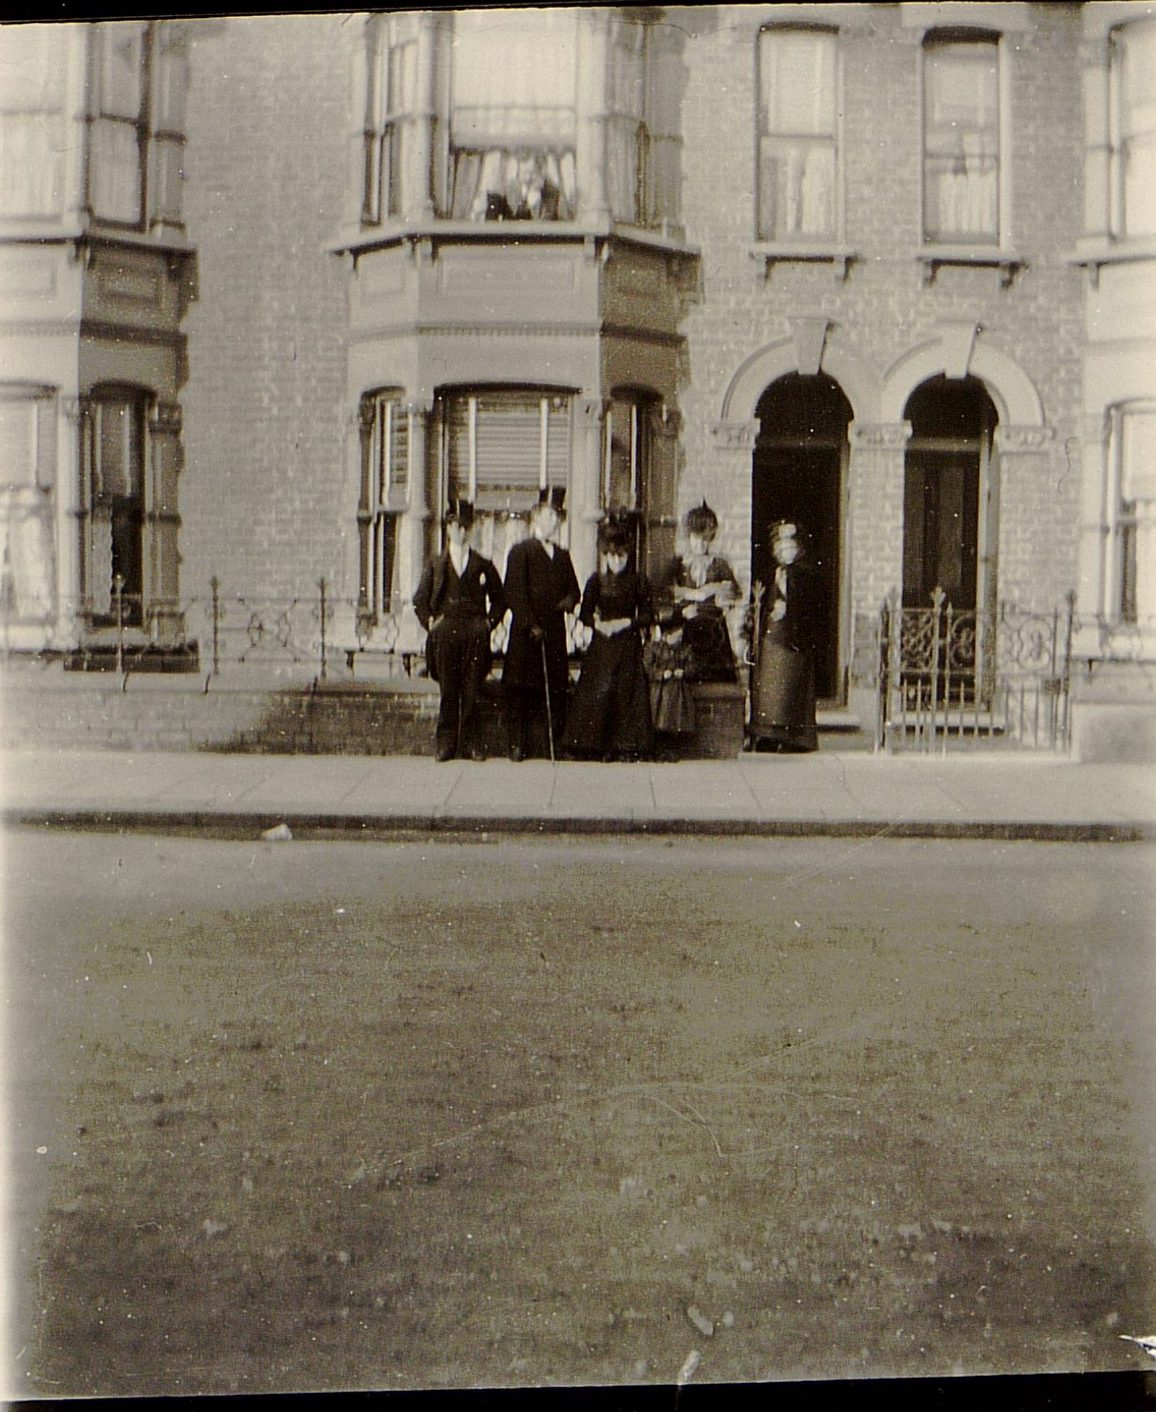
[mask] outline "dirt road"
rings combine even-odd
[[[1153,1074],[1153,849],[1139,845],[595,839],[275,843],[15,832],[4,839],[15,1317],[10,1381],[16,1396],[52,1396],[862,1377],[923,1374],[1138,1369],[1144,1356],[1119,1336],[1156,1325]]]

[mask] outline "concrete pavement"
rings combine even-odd
[[[1156,838],[1156,765],[1074,763],[1065,757],[1028,754],[892,755],[826,750],[807,756],[744,755],[733,761],[691,761],[669,764],[609,764],[489,761],[437,763],[430,758],[153,752],[12,750],[0,753],[0,819],[9,824],[140,829],[181,828],[253,836],[282,822],[295,832],[376,833],[404,830],[682,834],[943,836],[1127,841]]]

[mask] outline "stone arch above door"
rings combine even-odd
[[[765,389],[780,377],[792,373],[810,376],[822,372],[837,382],[851,404],[854,421],[873,422],[879,397],[878,380],[868,365],[840,341],[832,323],[826,318],[791,318],[792,335],[764,345],[746,358],[731,378],[722,401],[719,418],[720,426],[749,423],[755,418],[757,404]]]
[[[915,389],[930,378],[943,375],[950,379],[962,379],[970,374],[982,381],[996,408],[1001,426],[1023,428],[1044,426],[1043,404],[1033,382],[1016,360],[986,339],[980,325],[962,322],[943,326],[936,337],[912,349],[895,362],[885,375],[881,392],[879,420],[884,423],[902,422],[907,401]]]

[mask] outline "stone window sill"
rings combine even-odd
[[[1001,289],[1010,287],[1016,276],[1026,265],[1026,260],[1014,251],[987,247],[940,245],[928,245],[917,251],[916,258],[923,267],[923,282],[930,285],[934,282],[940,268],[947,265],[953,266],[979,268],[986,267],[999,269]]]
[[[1098,288],[1101,267],[1108,265],[1119,265],[1156,260],[1156,238],[1148,237],[1137,239],[1116,241],[1105,236],[1078,241],[1075,253],[1067,257],[1068,263],[1086,268],[1089,282],[1092,288]]]
[[[765,262],[764,271],[768,278],[775,263],[831,263],[836,280],[843,282],[846,278],[850,264],[857,258],[856,252],[845,246],[828,243],[816,243],[756,242],[750,246],[749,253],[753,259]]]

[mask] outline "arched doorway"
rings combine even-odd
[[[770,525],[781,519],[797,520],[810,534],[810,550],[820,586],[816,665],[816,695],[823,700],[841,699],[843,692],[840,645],[843,513],[844,486],[851,405],[837,383],[829,376],[788,373],[765,389],[755,409],[760,426],[753,456],[751,570],[752,582],[769,583],[773,574],[769,538]]]
[[[940,375],[923,382],[909,397],[904,414],[913,429],[905,460],[903,571],[903,606],[927,608],[937,587],[956,612],[991,609],[996,598],[994,581],[997,502],[992,452],[997,412],[982,382],[973,376],[953,380]]]

